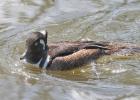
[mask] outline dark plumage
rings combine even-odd
[[[112,44],[108,42],[104,42],[86,41],[76,41],[72,42],[68,41],[54,42],[56,43],[47,44],[47,33],[46,31],[43,35],[41,32],[34,32],[27,38],[26,43],[27,50],[21,59],[26,59],[27,62],[32,64],[36,64],[41,68],[45,68],[49,70],[66,70],[71,69],[85,65],[95,60],[101,56],[105,55],[109,55],[115,52],[121,51],[123,49],[129,49],[131,46],[126,45],[122,44],[118,44],[116,43]],[[136,48],[138,47],[133,47]],[[140,50],[140,49],[136,49],[139,50]]]

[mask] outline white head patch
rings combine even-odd
[[[43,46],[44,51],[45,49],[45,44],[44,40],[40,39],[40,44],[44,45]]]
[[[45,30],[41,30],[43,31],[39,31],[44,35],[46,35],[46,31]]]

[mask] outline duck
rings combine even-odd
[[[101,57],[101,56],[110,55],[116,52],[118,52],[124,49],[128,49],[129,48],[125,45],[115,44],[108,42],[99,41],[101,42],[91,41],[64,41],[49,43],[49,45],[47,40],[48,38],[48,33],[45,29],[45,31],[38,31],[30,33],[26,40],[26,47],[25,51],[21,57],[20,56],[20,60],[23,60],[28,63],[36,65],[39,68],[49,70],[68,70],[76,68],[89,64],[94,61]]]

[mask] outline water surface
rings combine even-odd
[[[140,55],[131,55],[123,56],[119,55],[107,56],[101,58],[94,63],[88,65],[81,68],[68,71],[42,71],[33,67],[32,65],[26,65],[22,64],[19,60],[20,55],[22,54],[25,48],[25,41],[27,37],[30,32],[42,30],[47,29],[49,33],[49,42],[67,40],[73,41],[74,40],[88,40],[103,41],[124,42],[128,42],[134,44],[140,45],[140,0],[35,0],[3,0],[0,4],[0,91],[0,96],[3,100],[7,100],[11,99],[16,100],[130,100],[140,100]]]

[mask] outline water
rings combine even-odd
[[[37,30],[47,29],[49,33],[49,42],[67,40],[85,40],[106,41],[127,42],[139,45],[140,43],[140,0],[54,0],[3,0],[0,4],[0,91],[0,96],[3,100],[7,100],[11,99],[16,100],[100,100],[139,100],[140,98],[140,55],[129,55],[125,56],[117,55],[107,56],[103,57],[96,61],[97,64],[93,64],[85,66],[81,68],[68,71],[43,71],[35,68],[31,65],[26,65],[22,64],[19,60],[20,55],[23,53],[25,45],[25,41],[29,33],[33,31],[39,31]]]

